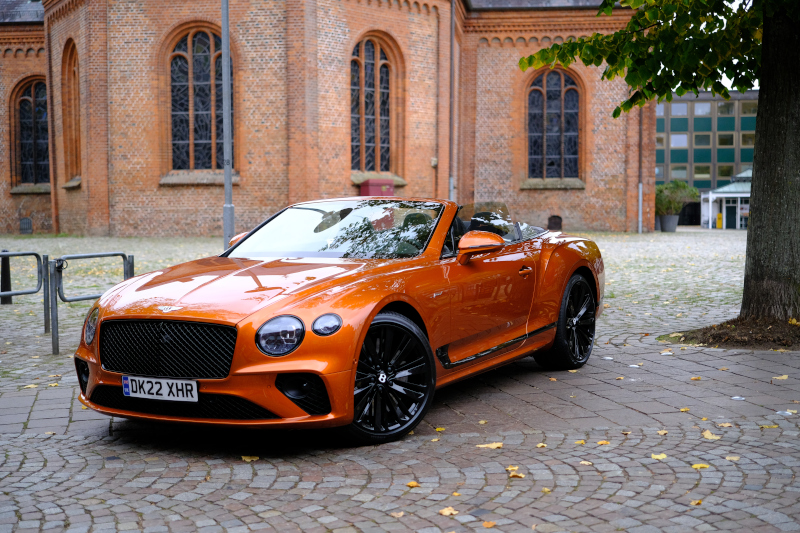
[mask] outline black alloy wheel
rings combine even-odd
[[[392,312],[385,312],[377,315],[370,326],[361,350],[356,370],[354,393],[354,416],[352,424],[348,427],[350,435],[363,444],[376,444],[396,440],[407,434],[421,421],[432,402],[435,386],[435,369],[433,355],[426,337],[417,325],[405,316]]]
[[[554,344],[549,351],[534,353],[534,358],[539,365],[549,369],[576,369],[582,367],[589,359],[594,344],[595,334],[596,303],[593,291],[586,278],[579,274],[572,276],[566,287],[562,301]]]

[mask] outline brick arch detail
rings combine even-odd
[[[404,178],[405,160],[404,141],[407,133],[406,128],[405,113],[407,96],[406,81],[406,67],[402,50],[396,39],[388,32],[380,30],[366,30],[358,34],[348,42],[346,53],[347,76],[349,89],[349,81],[350,63],[354,46],[367,39],[371,39],[379,43],[393,69],[390,80],[391,107],[390,134],[390,152],[393,162],[391,172]],[[351,146],[348,141],[348,154]]]
[[[591,92],[583,74],[577,69],[558,66],[551,68],[546,66],[541,68],[525,72],[516,85],[514,92],[513,116],[517,117],[515,128],[519,133],[515,144],[514,171],[516,188],[528,179],[528,90],[532,82],[540,75],[555,70],[568,74],[575,82],[578,87],[580,100],[579,105],[579,136],[578,159],[579,178],[586,184],[588,189],[591,150],[588,149],[592,144],[590,139],[589,114],[591,107]],[[535,191],[522,191],[527,194],[535,194]]]
[[[189,33],[196,30],[204,30],[221,35],[221,27],[214,19],[198,17],[174,23],[164,31],[151,59],[151,63],[156,73],[154,92],[158,103],[159,163],[159,175],[154,178],[158,180],[172,170],[171,113],[171,91],[170,87],[171,77],[169,57],[179,40]],[[241,61],[239,47],[232,34],[230,40],[233,91],[232,95],[233,109],[233,136],[236,145],[233,161],[233,168],[239,173],[243,167],[246,140],[240,132],[242,119],[240,69]]]
[[[67,37],[61,53],[61,84],[60,88],[61,98],[61,114],[63,146],[63,153],[65,168],[64,182],[82,175],[83,147],[83,135],[82,98],[80,69],[84,68],[80,56],[77,41],[72,37]],[[74,79],[72,74],[68,70],[74,60],[77,64],[79,71],[78,79]],[[70,91],[77,88],[77,95],[73,95]]]

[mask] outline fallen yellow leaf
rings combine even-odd
[[[516,472],[512,472],[509,474],[509,478],[520,478],[520,479],[525,477],[525,474],[523,474]]]
[[[704,438],[708,440],[717,440],[721,439],[721,436],[715,435],[709,430],[707,429],[701,433]]]
[[[786,409],[788,410],[786,411],[792,414],[797,414],[797,410]]]
[[[700,463],[701,464],[694,464],[693,463],[692,468],[697,470],[709,468],[709,465]]]
[[[610,304],[607,303],[602,306],[605,308],[610,308]]]
[[[702,421],[706,421],[709,419],[706,417],[702,417],[701,419]]]
[[[435,439],[431,439],[431,442],[437,442],[441,439],[437,438],[433,438]]]
[[[722,367],[718,369],[721,371],[725,371],[730,370],[726,367]]]
[[[398,511],[400,512],[394,512],[390,513],[391,516],[397,518],[404,516],[404,512],[402,511]]]
[[[702,504],[702,500],[698,499],[699,500],[693,500],[689,503],[694,506],[698,506]]]
[[[439,427],[435,428],[435,431],[440,432],[444,432],[445,430],[445,428],[443,427]]]
[[[668,457],[667,456],[667,455],[663,453],[659,454],[651,454],[651,458],[655,460],[662,460]]]
[[[657,434],[663,436],[668,434],[668,431],[666,430],[659,430],[658,429]]]
[[[611,442],[604,440],[602,440],[597,442],[598,445],[609,445],[610,443]]]
[[[691,410],[688,408],[680,408],[680,412],[688,412]]]
[[[689,378],[693,381],[700,381],[701,379],[700,375],[695,377],[694,377]]]
[[[55,432],[45,432],[46,435],[55,435]]]
[[[496,522],[492,521],[484,521],[483,524],[482,524],[484,528],[493,528],[496,524]]]
[[[589,461],[584,460],[579,462],[581,463],[579,464],[586,466],[593,465],[593,463]]]
[[[451,507],[447,507],[440,510],[439,509],[439,514],[445,516],[453,516],[458,514],[460,512]]]
[[[733,424],[731,423],[717,423],[718,427],[733,427]]]
[[[724,459],[731,461],[737,461],[741,458],[738,456],[726,456],[726,458]]]
[[[786,380],[788,377],[788,375],[783,375],[781,376],[773,377],[774,380]]]
[[[535,446],[538,448],[545,448],[548,446],[544,443],[539,443]]]
[[[58,385],[58,383],[51,383],[47,385],[50,387],[57,387]]]
[[[624,380],[624,377],[621,376],[619,377],[614,378],[617,380]]]
[[[407,486],[411,488],[421,487],[419,483],[415,481],[410,481],[412,482],[407,483]]]
[[[545,494],[548,494],[552,492],[551,489],[545,487],[540,491]]]
[[[459,496],[462,494],[458,492],[454,492],[453,491],[452,496]]]
[[[27,385],[21,388],[25,389],[35,388],[38,386],[35,384],[29,384],[31,385]]]
[[[82,410],[86,410],[88,409],[87,407],[82,405],[81,408]]]
[[[61,377],[63,376],[58,374],[54,374],[52,375],[48,375],[48,377]]]
[[[578,440],[574,442],[576,443],[574,444],[583,445],[585,444],[585,440]]]
[[[484,425],[487,424],[487,421],[485,420],[481,420],[478,422],[480,425]]]
[[[622,431],[623,436],[624,435],[628,435],[632,433],[629,431]]]
[[[549,381],[553,382],[557,381],[557,378],[551,378],[553,377],[549,378]]]
[[[509,471],[509,472],[518,470],[519,467],[518,466],[510,465],[504,469],[507,471]]]
[[[503,443],[501,442],[493,442],[495,443],[490,443],[486,444],[476,445],[476,447],[481,448],[497,449],[503,447]]]
[[[568,370],[569,373],[576,373],[579,371],[575,370]]]
[[[760,428],[763,429],[772,429],[777,428],[780,426],[776,425],[760,425]]]
[[[249,462],[253,462],[259,460],[259,457],[257,456],[242,456],[242,460],[249,463]]]

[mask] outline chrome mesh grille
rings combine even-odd
[[[99,334],[100,357],[103,368],[108,371],[142,376],[193,379],[221,379],[227,377],[231,367],[237,334],[236,327],[213,324],[167,320],[109,320],[101,323]]]

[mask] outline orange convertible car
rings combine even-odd
[[[106,292],[89,311],[75,360],[81,391],[80,400],[88,407],[112,416],[213,424],[301,427],[340,426],[361,442],[380,443],[403,437],[421,421],[431,404],[436,388],[530,355],[547,368],[578,368],[591,356],[597,318],[602,310],[604,268],[599,249],[593,241],[552,232],[516,221],[502,202],[461,206],[452,202],[428,199],[361,197],[301,203],[285,208],[248,233],[235,237],[224,253],[131,278]]]

